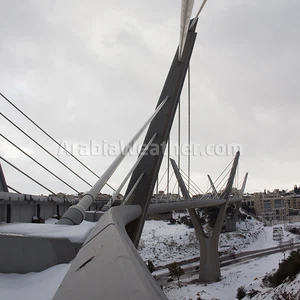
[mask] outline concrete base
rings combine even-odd
[[[236,231],[236,220],[228,218],[225,218],[226,232],[231,232]]]
[[[81,243],[72,243],[69,239],[63,238],[33,237],[20,235],[0,234],[0,273],[18,273],[39,272],[58,264],[65,263],[69,263],[76,256],[82,245]]]

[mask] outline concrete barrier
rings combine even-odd
[[[6,234],[0,234],[0,273],[18,273],[39,272],[58,264],[65,263],[69,263],[76,256],[82,245],[82,243],[72,243],[69,239],[65,238],[32,237],[30,236]]]

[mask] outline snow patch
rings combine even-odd
[[[56,219],[48,219],[45,224],[29,223],[15,223],[0,225],[0,233],[6,234],[19,235],[41,237],[50,237],[67,238],[72,242],[83,243],[89,234],[96,223],[92,222],[84,221],[79,225],[70,226],[68,225],[55,225]]]

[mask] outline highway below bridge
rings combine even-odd
[[[221,268],[229,265],[236,264],[241,262],[245,262],[261,257],[270,255],[276,253],[294,249],[300,246],[300,242],[289,244],[284,244],[280,246],[272,247],[258,250],[246,251],[235,254],[236,253],[232,253],[228,255],[220,256],[220,264]],[[186,278],[195,275],[199,274],[199,256],[191,259],[178,262],[184,270],[185,274],[180,278]],[[168,280],[170,277],[168,269],[169,263],[168,265],[157,267],[153,274],[153,275],[161,286],[165,286],[168,285]]]

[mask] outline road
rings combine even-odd
[[[279,246],[258,250],[247,251],[236,254],[233,254],[220,257],[220,264],[221,268],[229,265],[251,260],[260,257],[276,253],[281,252],[295,248],[300,247],[300,242],[290,244],[286,244]],[[199,265],[199,257],[180,262],[179,263],[186,273],[180,278],[189,277],[198,273]],[[160,285],[167,285],[168,283],[167,281],[169,277],[168,265],[161,267],[161,268],[153,273]]]

